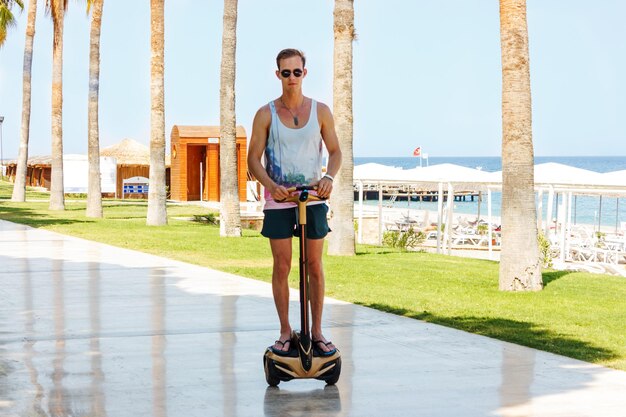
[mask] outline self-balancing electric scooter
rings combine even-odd
[[[328,352],[323,352],[318,349],[314,348],[310,335],[309,312],[309,296],[306,245],[306,204],[311,201],[319,201],[323,199],[308,192],[316,188],[312,186],[300,186],[287,189],[291,192],[301,192],[284,200],[286,202],[296,202],[299,219],[299,246],[300,250],[299,261],[301,329],[299,333],[292,331],[289,351],[284,352],[276,350],[271,347],[267,348],[263,358],[266,380],[270,386],[276,386],[282,381],[288,381],[293,379],[308,378],[322,380],[331,385],[335,384],[339,378],[341,370],[341,356],[338,349]]]

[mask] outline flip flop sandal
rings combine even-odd
[[[288,339],[284,341],[278,340],[275,341],[275,344],[279,344],[284,348],[287,343],[289,343],[289,349],[285,350],[276,349],[273,345],[271,348],[273,352],[279,355],[283,355],[285,356],[289,354],[291,350],[291,341],[292,340]]]
[[[325,342],[322,340],[318,340],[316,341],[312,341],[314,348],[319,355],[322,356],[329,356],[335,353],[337,349],[335,348],[327,352],[326,352],[319,348],[318,344],[320,343],[328,347],[328,346],[333,344],[331,341]]]

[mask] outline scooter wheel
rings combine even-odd
[[[279,385],[280,379],[276,375],[276,369],[274,363],[270,360],[264,355],[263,360],[266,380],[269,386],[275,387]]]
[[[327,385],[333,385],[337,383],[339,379],[341,371],[341,358],[337,358],[336,365],[333,371],[334,371],[332,376],[325,381]]]

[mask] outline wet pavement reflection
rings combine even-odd
[[[269,284],[182,263],[0,221],[0,416],[180,417],[207,416],[504,416],[622,416],[626,405],[626,374],[574,360],[329,299],[324,311],[328,336],[342,349],[342,374],[337,386],[325,386],[322,381],[302,380],[281,383],[278,388],[267,387],[262,366],[262,351],[275,339],[278,326]],[[297,323],[297,291],[292,296],[292,322]]]
[[[151,345],[153,397],[152,399],[153,411],[152,415],[156,417],[167,417],[167,379],[166,348],[167,342],[165,320],[167,304],[164,285],[165,283],[165,274],[163,270],[159,269],[155,269],[151,271],[150,283],[151,301],[151,322],[152,328]]]
[[[264,413],[265,417],[288,417],[295,416],[330,417],[341,415],[341,397],[340,392],[337,386],[324,386],[304,391],[291,391],[275,387],[270,387],[266,388],[264,400]]]
[[[100,338],[96,336],[100,334],[101,325],[100,324],[100,288],[101,284],[100,269],[100,264],[95,262],[88,263],[89,279],[89,316],[90,324],[89,355],[91,358],[91,378],[90,389],[92,401],[90,410],[90,414],[96,416],[106,416],[105,405],[106,401],[103,389],[103,385],[105,377],[102,367],[102,357],[100,345]]]

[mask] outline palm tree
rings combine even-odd
[[[334,255],[351,256],[355,254],[355,244],[353,220],[354,216],[353,171],[354,164],[353,159],[352,65],[352,44],[355,38],[354,17],[354,7],[353,0],[335,0],[334,19],[334,61],[333,108],[335,115],[337,133],[342,154],[342,167],[335,179],[331,205],[333,209],[333,216],[331,220],[331,228],[333,232],[329,239],[328,253]]]
[[[532,137],[530,78],[529,63],[528,38],[525,0],[500,0],[501,47],[503,79],[502,83],[502,128],[503,132],[502,147],[502,238],[499,284],[500,289],[506,291],[533,291],[542,289],[541,265],[538,246],[534,189],[534,161]]]
[[[63,94],[62,90],[63,58],[63,37],[64,13],[67,7],[67,0],[47,0],[46,9],[51,13],[53,21],[53,54],[52,77],[52,149],[50,203],[49,210],[65,210],[63,175],[63,153],[62,110]]]
[[[240,207],[238,187],[238,179],[236,141],[235,87],[237,6],[237,0],[224,0],[222,51],[220,90],[220,204],[221,210],[220,235],[230,237],[241,237]]]
[[[0,0],[0,47],[3,45],[6,39],[7,33],[8,28],[15,25],[15,19],[11,11],[12,5],[17,4],[23,10],[23,0]]]
[[[11,26],[15,26],[15,20],[14,16],[11,11],[12,5],[17,4],[23,11],[23,2],[20,0],[0,0],[0,49],[6,40],[7,34],[7,29]],[[4,161],[2,160],[1,143],[0,144],[0,178],[4,177]],[[0,125],[1,127],[2,120],[0,120]]]
[[[25,191],[27,168],[30,119],[31,109],[31,86],[32,64],[33,49],[37,4],[37,0],[31,0],[28,9],[27,28],[26,28],[23,69],[23,93],[22,112],[21,135],[17,163],[15,180],[12,195],[12,201],[17,202],[25,202]]]
[[[90,40],[89,83],[88,106],[88,163],[89,167],[88,182],[88,189],[86,217],[103,218],[101,188],[98,111],[99,99],[100,46],[100,36],[103,4],[104,0],[87,0],[87,13],[93,5]]]
[[[165,172],[165,132],[164,97],[164,0],[150,0],[151,10],[151,129],[150,152],[149,187],[147,225],[157,226],[167,224]]]

